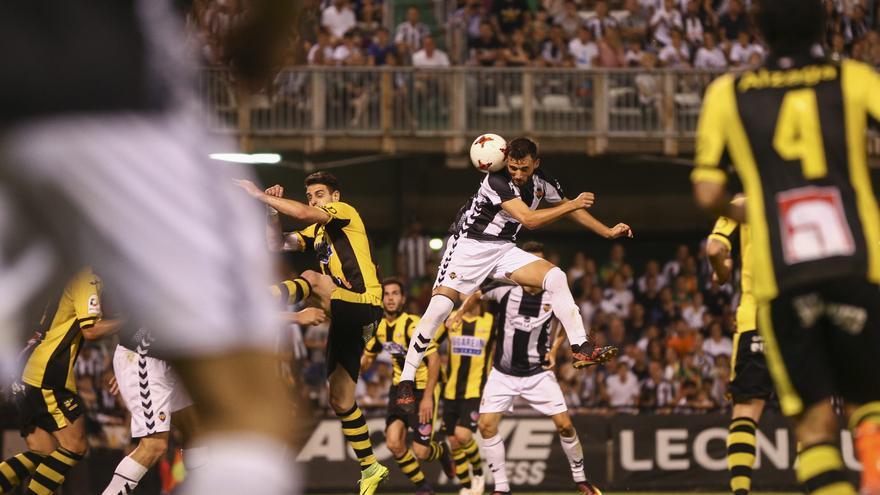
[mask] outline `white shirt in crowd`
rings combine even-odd
[[[631,291],[627,290],[615,290],[610,288],[605,291],[604,298],[601,304],[601,308],[606,314],[615,315],[626,319],[629,315],[630,307],[633,301],[634,297]]]
[[[599,53],[596,43],[592,41],[584,42],[578,38],[574,38],[569,43],[569,51],[575,60],[575,67],[583,69],[588,69],[592,67],[595,60]]]
[[[333,53],[333,59],[336,64],[341,64],[345,62],[351,54],[353,52],[345,44],[341,44],[337,46]]]
[[[664,10],[657,10],[651,18],[650,25],[655,28],[654,37],[664,45],[668,45],[671,41],[671,37],[670,33],[672,29],[683,30],[683,21],[680,11],[674,10],[668,12]]]
[[[722,50],[717,46],[713,49],[709,49],[705,47],[701,47],[697,52],[695,58],[694,67],[698,69],[722,69],[728,66],[727,60]]]
[[[733,351],[732,342],[730,338],[722,336],[718,341],[711,339],[712,338],[705,340],[702,347],[705,354],[714,358],[720,355],[724,355],[731,356]]]
[[[640,392],[640,386],[637,377],[630,371],[628,371],[623,379],[616,373],[608,376],[606,380],[606,392],[608,396],[610,406],[614,407],[633,406],[636,404],[636,400]]]
[[[685,37],[688,42],[696,46],[702,44],[704,30],[702,22],[698,17],[691,16],[684,19],[684,27]]]
[[[450,66],[450,61],[446,53],[439,49],[435,49],[430,57],[425,50],[421,49],[413,54],[412,59],[412,65],[415,67],[446,67]]]
[[[672,44],[666,46],[659,52],[659,58],[665,65],[673,67],[682,66],[688,64],[690,59],[690,49],[683,41],[679,48],[675,48]]]
[[[323,55],[321,63],[326,64],[334,59],[334,49],[331,45],[326,45],[322,47],[316,43],[310,49],[307,56],[307,60],[309,64],[315,64],[319,51],[319,50],[323,51],[322,56]]]
[[[406,43],[410,48],[410,50],[416,50],[421,49],[423,37],[430,35],[430,30],[426,24],[420,22],[415,24],[405,21],[397,26],[394,39],[395,43]]]
[[[732,65],[745,65],[749,63],[749,61],[753,54],[757,53],[763,57],[764,53],[763,49],[759,44],[750,43],[744,46],[739,43],[735,43],[731,48],[730,53],[730,61]]]
[[[703,316],[707,311],[706,305],[695,309],[693,305],[687,305],[682,311],[682,317],[690,328],[700,329],[703,325]]]
[[[350,7],[346,5],[342,10],[338,10],[335,5],[331,5],[322,11],[321,20],[321,25],[328,29],[332,36],[336,38],[342,38],[345,33],[356,25],[356,18],[354,13]]]

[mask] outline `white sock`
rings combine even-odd
[[[582,448],[577,435],[570,437],[566,437],[560,436],[560,440],[562,448],[568,459],[574,481],[577,482],[586,481],[584,466],[584,457]]]
[[[579,309],[574,300],[569,287],[566,276],[558,267],[553,267],[546,275],[543,282],[543,287],[549,294],[553,313],[561,323],[568,337],[570,344],[575,345],[581,345],[588,340]]]
[[[506,469],[505,448],[502,436],[499,434],[488,439],[484,439],[482,447],[485,460],[493,476],[495,485],[495,491],[502,492],[509,492],[510,490]]]
[[[200,468],[209,462],[209,452],[207,447],[191,447],[193,448],[183,449],[183,461],[187,472],[191,472],[196,469]]]
[[[183,494],[188,495],[219,494],[236,494],[253,493],[255,482],[259,485],[259,494],[264,495],[291,495],[299,493],[299,478],[292,461],[287,457],[285,447],[282,443],[261,435],[242,433],[215,436],[202,442],[205,448],[210,450],[210,463],[190,473],[184,486]]]
[[[129,493],[129,490],[137,486],[139,482],[147,472],[149,468],[142,465],[127,455],[118,465],[109,484],[102,493],[102,495],[117,495]]]
[[[431,341],[440,325],[444,323],[452,311],[454,304],[447,296],[436,295],[431,298],[428,306],[416,327],[415,336],[411,341],[406,357],[404,368],[401,375],[401,380],[415,381],[416,372]]]

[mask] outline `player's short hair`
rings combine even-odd
[[[758,4],[755,19],[764,39],[770,47],[772,52],[785,55],[807,51],[811,49],[813,45],[821,41],[824,31],[824,25],[825,11],[821,0],[761,0]]]
[[[304,181],[304,185],[307,187],[316,184],[321,184],[326,186],[331,193],[340,190],[339,186],[339,182],[335,175],[331,173],[323,171],[317,171],[307,176]]]
[[[544,244],[540,242],[536,241],[527,241],[522,246],[522,250],[531,253],[544,252]]]
[[[519,160],[523,159],[527,156],[531,156],[534,160],[538,158],[538,148],[536,143],[527,137],[517,137],[510,142],[507,147],[508,149],[508,157],[509,157],[515,160]]]
[[[391,285],[397,285],[399,288],[402,295],[406,295],[406,289],[404,284],[402,280],[396,277],[390,277],[383,279],[382,283],[383,293],[386,286]]]

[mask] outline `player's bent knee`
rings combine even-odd
[[[168,442],[167,438],[163,436],[157,437],[145,437],[140,440],[139,448],[142,448],[145,454],[152,459],[157,460],[164,456],[167,452],[168,446]]]
[[[59,444],[61,447],[73,453],[80,455],[85,455],[88,450],[88,443],[86,438],[78,438],[74,439],[65,439],[64,441],[60,441]]]
[[[427,446],[417,443],[413,443],[413,453],[416,458],[421,461],[428,459],[431,453],[431,449]]]
[[[481,435],[484,439],[494,437],[498,432],[498,426],[496,422],[489,420],[484,420],[481,418],[478,424],[478,428]]]
[[[569,424],[564,424],[557,427],[557,430],[560,436],[567,438],[570,438],[576,435],[576,432],[572,424],[568,423]]]

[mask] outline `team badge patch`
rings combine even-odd
[[[97,295],[91,295],[88,301],[87,312],[91,315],[95,315],[100,314],[101,310],[100,306],[100,302]]]
[[[428,436],[431,434],[432,430],[432,425],[430,424],[423,424],[419,425],[418,430],[419,434],[423,436]]]
[[[166,415],[164,412],[160,411],[159,416],[159,420],[163,422],[166,421],[167,416]]]
[[[455,272],[451,272],[450,275],[450,279],[454,280],[455,279],[457,278],[457,274]]]
[[[543,307],[543,311],[545,312],[549,312],[551,309],[551,305],[549,304],[544,304]]]

